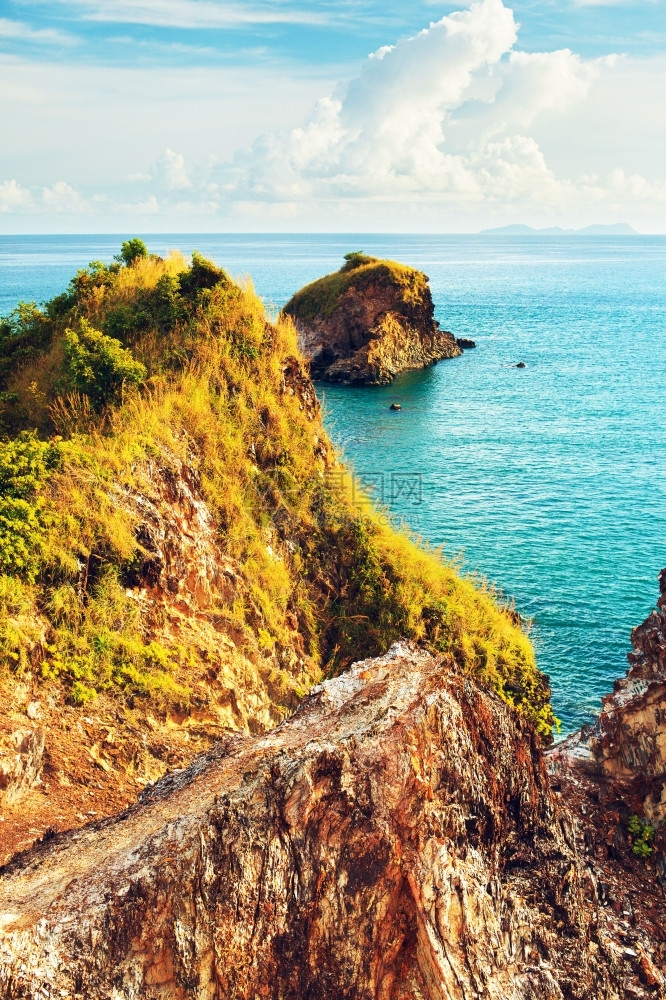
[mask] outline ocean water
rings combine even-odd
[[[414,530],[512,597],[519,611],[531,620],[540,665],[551,677],[555,709],[566,732],[591,719],[614,678],[625,671],[630,631],[645,618],[657,598],[657,574],[666,563],[666,237],[616,237],[161,235],[144,237],[153,252],[200,249],[236,276],[251,275],[257,290],[271,309],[280,307],[301,285],[340,266],[343,252],[360,249],[418,266],[429,275],[438,318],[445,328],[476,341],[477,349],[420,372],[404,373],[389,387],[319,386],[328,429],[367,486]],[[22,299],[42,301],[60,292],[75,270],[92,259],[110,260],[124,236],[50,237],[0,237],[0,316]],[[402,404],[399,413],[388,410],[393,400]]]

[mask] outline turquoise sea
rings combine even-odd
[[[266,303],[277,309],[303,284],[340,266],[343,252],[359,249],[421,267],[430,277],[438,318],[445,329],[477,341],[477,349],[421,372],[404,374],[387,388],[319,387],[329,430],[369,487],[416,531],[511,596],[522,614],[531,617],[540,666],[551,676],[555,708],[566,732],[589,720],[616,676],[624,672],[631,628],[643,620],[657,597],[657,574],[666,562],[666,237],[577,237],[302,235],[144,235],[152,252],[200,249],[236,276],[249,274]],[[110,260],[124,236],[0,237],[0,315],[9,311],[19,299],[42,301],[60,292],[76,269],[93,259]],[[400,413],[387,409],[393,400],[402,404]]]

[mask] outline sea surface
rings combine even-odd
[[[269,308],[278,309],[300,286],[340,266],[344,252],[362,250],[417,266],[429,274],[438,319],[445,328],[476,341],[476,349],[420,372],[403,374],[389,387],[319,386],[328,429],[367,486],[416,532],[514,599],[517,609],[531,620],[540,665],[551,677],[555,709],[566,732],[591,719],[616,676],[625,672],[630,630],[648,614],[657,597],[657,575],[666,560],[666,237],[255,235],[145,235],[151,252],[200,249],[236,276],[250,275]],[[40,302],[60,292],[76,269],[93,259],[111,260],[124,236],[0,237],[0,316],[22,299]],[[388,410],[392,401],[402,404],[399,413]]]

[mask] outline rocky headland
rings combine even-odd
[[[317,400],[289,320],[269,324],[258,301],[207,260],[151,257],[132,241],[122,265],[90,265],[44,311],[26,307],[0,326],[0,681],[0,998],[56,1000],[603,1000],[666,998],[666,824],[666,575],[657,609],[632,635],[631,670],[606,700],[598,723],[552,748],[553,717],[548,686],[518,615],[399,534],[353,491],[322,427]]]
[[[312,377],[316,380],[361,384],[387,384],[402,370],[421,368],[440,360],[461,355],[462,347],[450,333],[440,329],[434,318],[434,307],[426,275],[415,269],[390,261],[377,259],[360,253],[350,253],[340,271],[315,281],[295,294],[284,309],[284,313],[292,318],[298,330],[301,350],[309,361]]]

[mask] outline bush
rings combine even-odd
[[[229,285],[229,279],[224,271],[195,251],[192,255],[192,264],[189,270],[182,272],[179,279],[180,290],[183,295],[193,297],[200,291],[214,288],[220,281]]]
[[[19,574],[31,581],[35,579],[39,566],[47,524],[42,493],[49,472],[57,462],[58,456],[57,448],[39,440],[32,432],[22,432],[18,437],[0,445],[0,572]]]
[[[656,832],[655,827],[651,825],[648,821],[635,814],[629,817],[627,826],[633,840],[632,848],[632,852],[639,857],[644,858],[650,856],[653,852],[653,848],[651,844]]]
[[[84,392],[90,399],[96,410],[117,398],[123,385],[138,386],[146,379],[146,367],[135,359],[131,351],[123,347],[120,341],[96,330],[85,320],[81,320],[79,334],[69,328],[65,332],[63,342],[64,349],[63,370],[59,386],[62,392]]]
[[[140,238],[134,238],[122,243],[120,253],[114,258],[129,267],[137,260],[148,257],[148,251],[145,243]]]
[[[22,302],[6,317],[0,319],[0,385],[6,385],[7,379],[16,369],[19,364],[37,356],[49,345],[53,332],[53,328],[48,316],[39,309],[34,302]]]
[[[362,251],[357,251],[355,252],[351,252],[344,255],[345,264],[343,265],[342,270],[346,272],[356,269],[367,264],[374,263],[377,259],[367,255]]]

